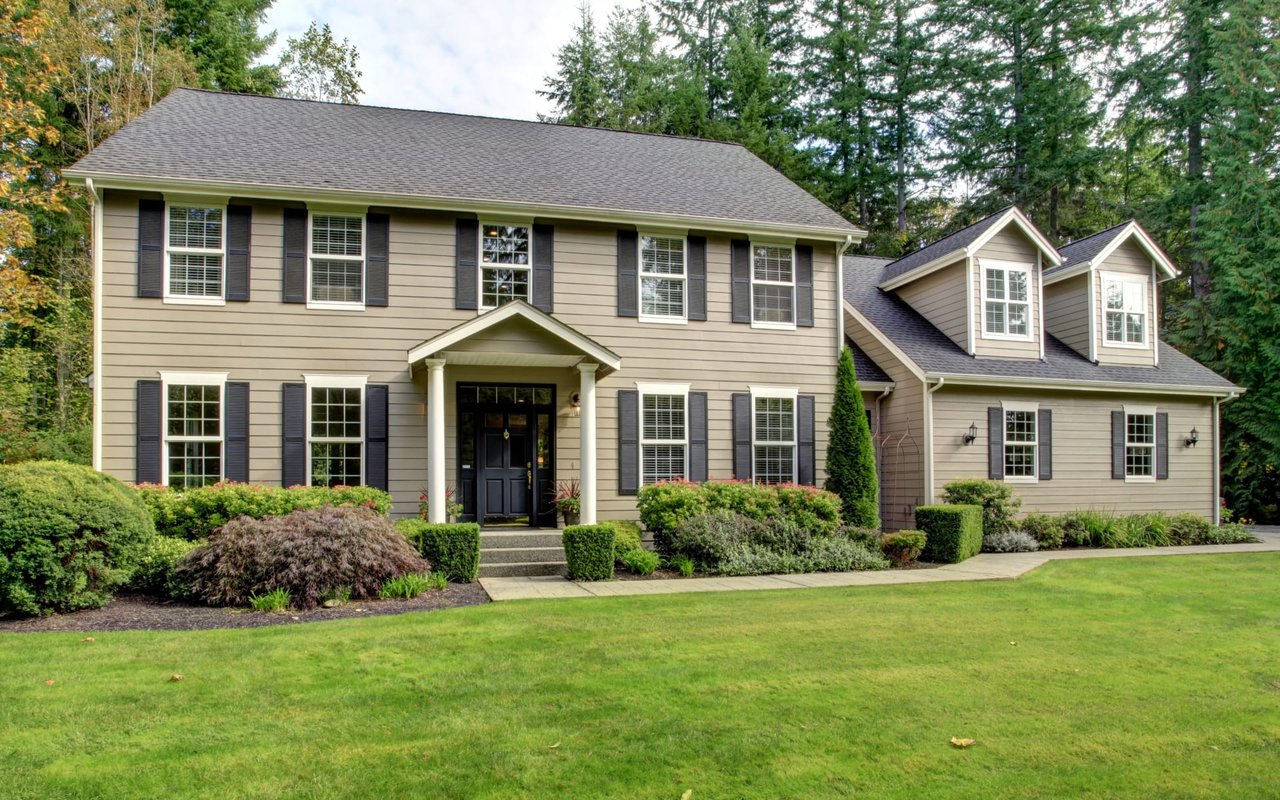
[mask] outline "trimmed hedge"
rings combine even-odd
[[[930,506],[918,506],[915,510],[916,528],[925,532],[926,540],[922,556],[924,560],[936,563],[958,563],[979,553],[983,542],[983,507],[976,505],[934,505]]]
[[[206,487],[181,490],[153,484],[142,484],[135,487],[150,511],[158,534],[193,540],[205,539],[217,528],[241,515],[256,519],[288,514],[296,510],[325,507],[367,507],[385,516],[391,509],[391,495],[383,490],[360,486],[316,487],[298,486],[287,488],[245,483],[223,482]]]
[[[570,579],[588,581],[613,579],[614,574],[615,555],[614,550],[614,528],[606,524],[568,526],[564,531],[562,540]]]
[[[408,538],[432,565],[432,571],[445,574],[451,582],[470,583],[477,579],[480,560],[480,525],[476,523],[429,523],[419,518],[401,520],[395,523],[396,528]]]
[[[638,523],[628,520],[605,520],[598,524],[610,526],[614,531],[615,558],[619,561],[623,561],[623,555],[637,549],[644,549],[641,530]]]

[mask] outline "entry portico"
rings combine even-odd
[[[427,369],[428,499],[430,522],[447,521],[446,367],[466,368],[468,379],[478,380],[464,388],[479,389],[479,402],[483,404],[487,389],[490,400],[499,402],[508,389],[513,403],[528,397],[529,408],[539,407],[537,388],[521,395],[512,385],[538,383],[530,377],[567,370],[577,374],[576,402],[570,404],[580,418],[580,520],[585,524],[595,523],[597,503],[596,443],[596,381],[622,368],[619,356],[582,333],[523,301],[515,301],[472,318],[408,350],[409,369]],[[490,403],[480,420],[486,424],[491,420],[500,437],[487,438],[482,426],[464,429],[462,413],[455,414],[459,421],[459,454],[466,452],[474,442],[485,457],[476,462],[476,475],[463,476],[464,462],[459,458],[458,501],[470,506],[483,524],[487,509],[502,507],[497,516],[524,514],[534,523],[536,511],[554,477],[572,477],[564,475],[541,475],[535,482],[534,471],[546,465],[529,453],[542,450],[534,442],[546,434],[554,442],[554,432],[547,434],[539,426],[544,418],[554,427],[554,414],[535,417],[539,422],[531,427],[525,413],[504,413],[504,409]],[[523,470],[529,493],[539,486],[535,501],[526,507],[518,502],[503,504],[505,472],[518,476]],[[487,481],[483,473],[487,466],[494,473]],[[461,410],[461,394],[455,400],[455,411]],[[491,490],[494,502],[486,504]],[[512,405],[511,412],[524,410]]]

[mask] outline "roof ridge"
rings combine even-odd
[[[1138,221],[1134,218],[1130,218],[1119,223],[1112,225],[1109,227],[1059,246],[1060,251],[1066,248],[1073,247],[1094,238],[1101,236]]]

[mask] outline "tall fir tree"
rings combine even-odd
[[[874,446],[862,396],[856,377],[852,351],[847,345],[841,353],[837,369],[835,396],[830,417],[826,465],[827,477],[824,488],[840,496],[842,501],[842,517],[847,524],[859,527],[880,529],[879,490]]]
[[[201,87],[256,94],[274,94],[282,86],[278,66],[268,63],[257,63],[275,41],[275,32],[261,33],[260,29],[274,0],[164,0],[170,22],[168,28],[169,43],[178,46],[189,55],[198,73]]]
[[[543,116],[543,120],[575,125],[599,127],[605,125],[608,119],[604,74],[605,59],[590,7],[583,5],[569,41],[557,53],[557,73],[544,78],[545,88],[537,93],[553,102],[557,111],[552,115]]]

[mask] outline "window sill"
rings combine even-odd
[[[1133,350],[1141,350],[1148,351],[1151,349],[1147,343],[1126,343],[1105,341],[1101,344],[1105,348],[1109,348]]]
[[[1127,474],[1124,480],[1126,484],[1154,484],[1157,480],[1155,476],[1129,476]]]
[[[225,306],[226,302],[223,298],[173,295],[175,296],[166,296],[162,299],[164,304],[197,306]]]
[[[653,324],[678,325],[687,325],[688,321],[687,318],[681,317],[646,316],[642,315],[637,318],[640,323]]]
[[[1013,484],[1037,484],[1039,481],[1038,477],[1032,476],[1005,476],[1002,482]]]
[[[992,340],[1001,341],[1030,342],[1035,342],[1035,337],[1031,335],[1015,335],[991,333],[984,331],[981,338]]]
[[[330,302],[314,301],[309,300],[306,305],[308,310],[346,311],[363,312],[366,307],[364,303]]]
[[[793,331],[797,329],[796,323],[764,322],[753,320],[750,326],[755,329],[789,331]]]

